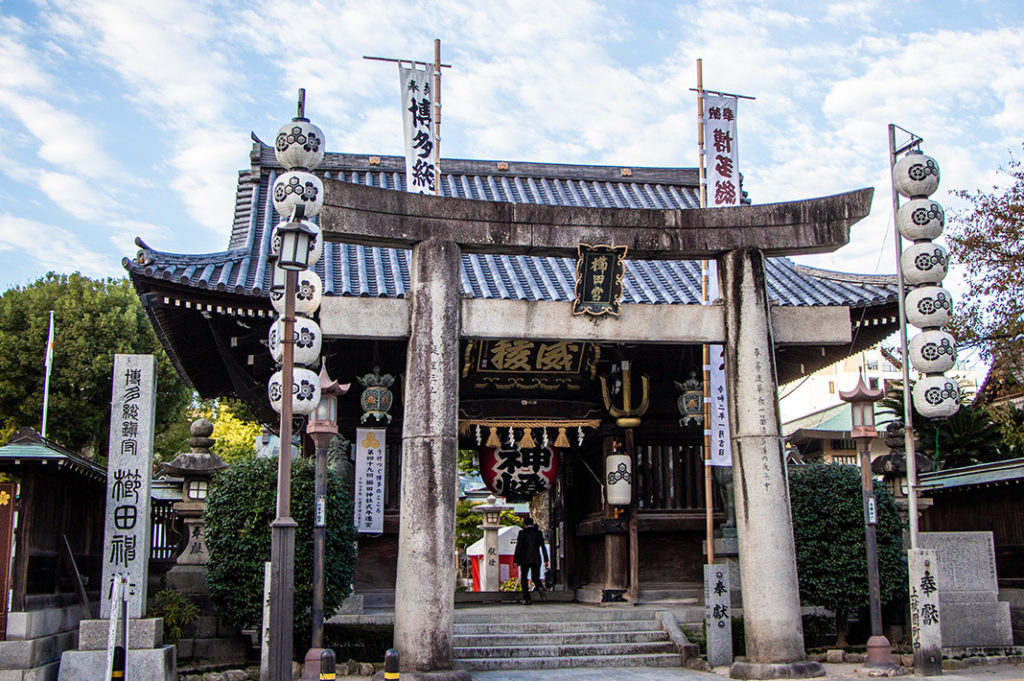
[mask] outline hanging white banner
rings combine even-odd
[[[732,466],[730,432],[725,375],[724,346],[712,343],[709,347],[710,371],[710,413],[711,417],[710,430],[711,437],[710,456],[707,460],[707,465],[716,466]]]
[[[406,188],[408,192],[437,195],[434,150],[437,143],[434,124],[433,75],[431,70],[412,68],[405,68],[400,66],[405,154],[406,158]]]
[[[358,533],[379,534],[383,532],[385,470],[385,429],[358,428],[356,438],[356,457],[354,491],[354,518]]]
[[[718,207],[740,205],[741,195],[739,173],[737,133],[737,107],[738,101],[736,97],[705,94],[703,99],[704,105],[704,145],[706,164],[707,198],[707,207]]]

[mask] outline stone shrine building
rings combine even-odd
[[[773,664],[803,660],[788,502],[775,395],[778,386],[875,344],[898,328],[896,276],[863,276],[799,266],[785,256],[834,250],[848,241],[850,226],[869,212],[871,189],[783,204],[699,210],[697,170],[455,160],[441,160],[443,198],[404,193],[404,158],[328,153],[316,171],[325,182],[326,200],[319,222],[327,243],[315,270],[324,284],[319,322],[324,334],[323,357],[331,377],[346,383],[375,370],[397,377],[386,443],[385,515],[382,534],[360,536],[355,594],[402,605],[396,611],[396,644],[410,670],[446,669],[451,666],[451,640],[456,449],[475,449],[493,491],[519,501],[546,492],[556,584],[582,602],[697,593],[701,590],[705,519],[702,423],[684,413],[687,391],[700,390],[703,343],[724,343],[729,388],[740,562],[745,587],[743,592],[749,659]],[[282,170],[271,148],[254,138],[250,168],[239,174],[234,223],[227,251],[186,255],[161,252],[138,240],[138,256],[124,263],[164,346],[185,381],[205,398],[237,394],[268,424],[278,421],[267,401],[266,382],[275,369],[264,344],[274,312],[268,299],[270,233],[279,221],[268,190]],[[626,246],[619,315],[573,314],[579,244]],[[605,502],[604,459],[617,452],[632,459],[632,502],[620,512]],[[339,398],[339,432],[352,439],[363,415],[358,388]],[[722,295],[710,305],[701,305],[701,259],[717,260]],[[717,494],[714,519],[720,525],[727,515]]]

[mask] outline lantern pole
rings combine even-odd
[[[285,309],[281,342],[283,346],[282,367],[282,395],[280,417],[280,444],[278,467],[276,518],[271,525],[272,546],[271,551],[271,576],[270,677],[271,681],[290,681],[292,677],[294,593],[294,547],[296,523],[290,516],[291,445],[292,433],[292,399],[294,364],[294,345],[295,299],[298,271],[287,270],[285,276]]]
[[[895,140],[896,126],[892,123],[888,127],[889,142],[890,176],[892,184],[892,199],[896,264],[898,287],[898,309],[903,388],[905,453],[908,483],[908,506],[910,549],[918,549],[918,513],[916,457],[909,361],[907,324],[905,303],[906,287],[900,261],[902,250],[902,237],[899,230],[895,226],[896,215],[900,207],[899,194],[896,188],[893,174],[898,154],[919,144],[922,140],[911,132],[912,141],[898,149]]]

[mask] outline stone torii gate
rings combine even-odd
[[[406,300],[325,298],[321,319],[326,336],[367,336],[350,328],[353,313],[372,320],[374,336],[408,337],[394,640],[405,671],[426,672],[451,669],[455,566],[453,554],[458,427],[459,337],[668,342],[725,343],[742,592],[748,663],[733,665],[732,676],[746,678],[810,676],[824,673],[820,665],[805,662],[791,517],[776,395],[772,319],[766,293],[764,257],[835,251],[848,242],[850,226],[868,214],[873,189],[863,189],[833,196],[778,204],[685,210],[607,209],[507,203],[424,196],[328,179],[320,222],[326,240],[411,249],[411,286]],[[576,257],[578,243],[626,245],[630,259],[717,259],[723,305],[627,305],[619,319],[572,317],[566,303],[481,300],[460,300],[461,252]],[[836,310],[788,310],[786,324],[776,328],[793,342],[849,342],[849,316],[844,307]]]

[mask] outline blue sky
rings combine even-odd
[[[703,57],[705,87],[757,96],[739,107],[740,162],[746,189],[756,203],[792,200],[874,185],[876,195],[871,217],[854,228],[852,243],[836,253],[802,259],[809,264],[855,272],[893,272],[886,124],[894,122],[926,138],[925,149],[942,165],[943,183],[936,198],[953,208],[948,189],[990,187],[1024,135],[1024,8],[1014,0],[969,2],[864,0],[841,2],[666,2],[561,0],[557,2],[277,0],[268,1],[0,0],[0,269],[1,288],[30,282],[49,270],[120,277],[122,256],[134,256],[137,234],[158,250],[198,253],[225,249],[230,229],[236,173],[248,166],[249,131],[268,141],[293,113],[296,88],[307,88],[307,113],[326,133],[328,150],[372,154],[401,154],[398,79],[394,65],[362,60],[363,54],[432,60],[433,38],[441,38],[443,60],[454,65],[443,78],[443,156],[623,165],[692,166],[696,163],[695,60]]]

